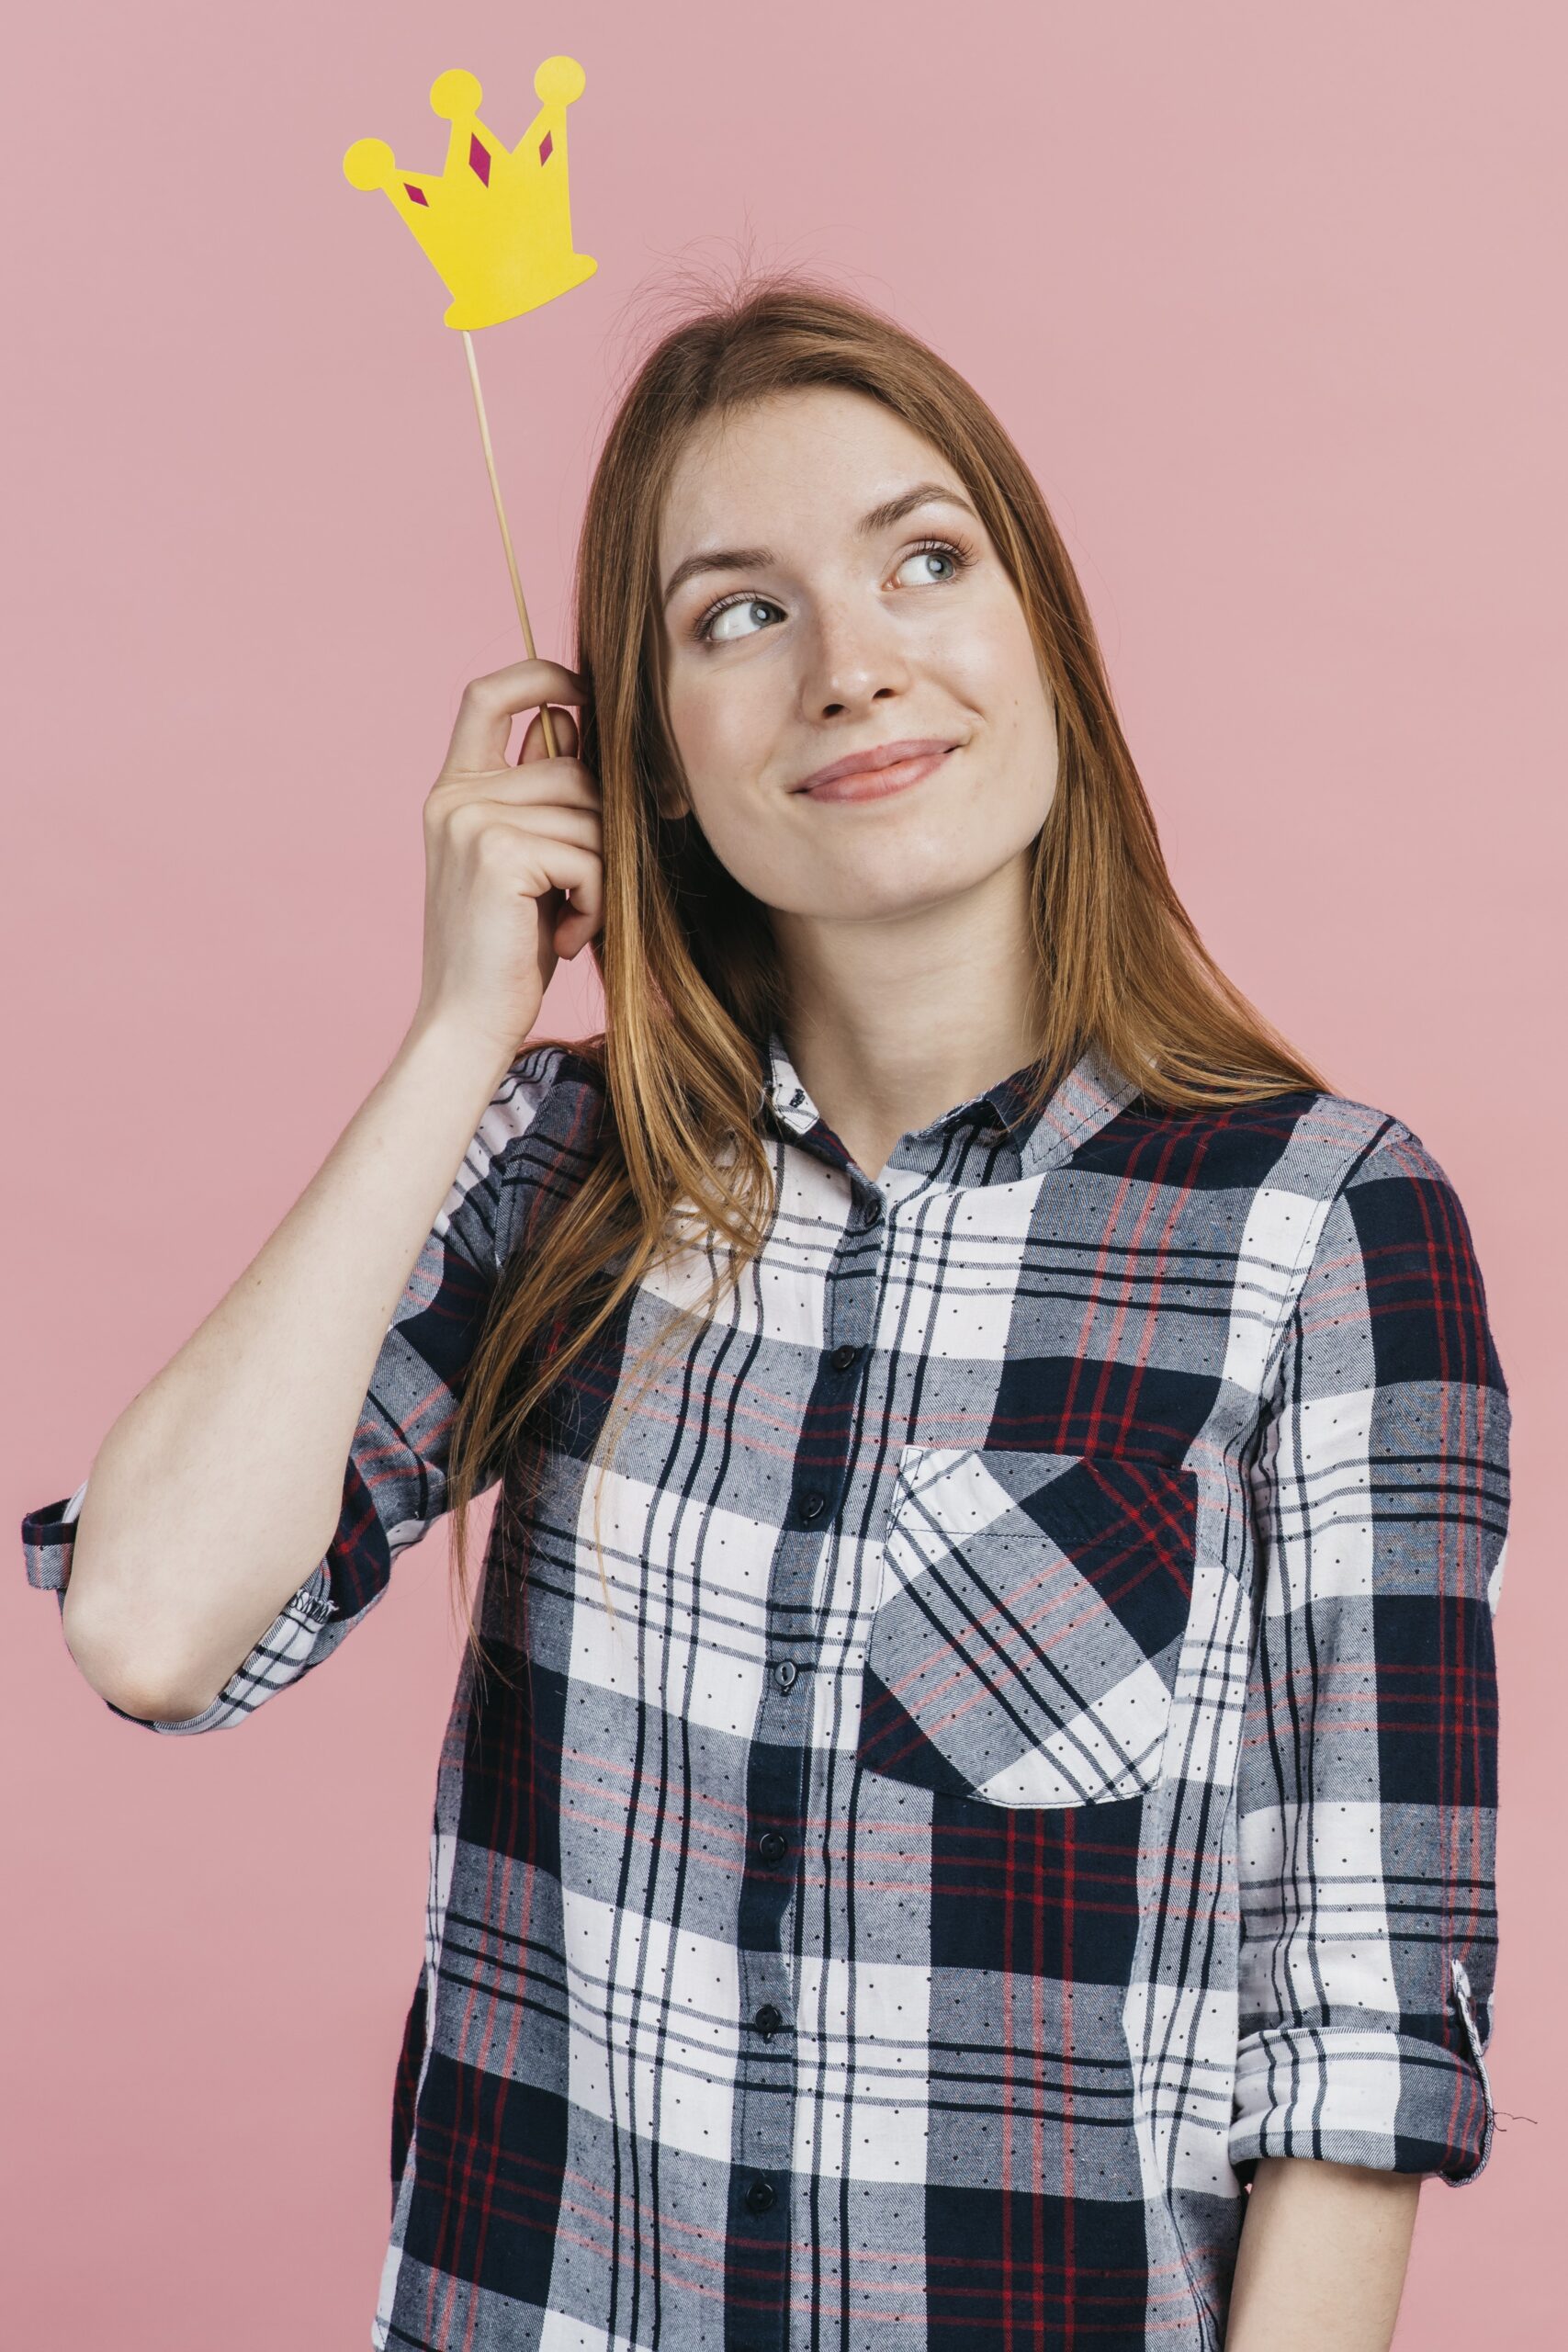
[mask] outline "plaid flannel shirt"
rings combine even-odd
[[[502,1669],[476,1680],[465,1652],[436,1783],[425,1949],[394,2078],[390,2229],[371,2344],[471,2352],[966,2352],[1071,2343],[1177,2352],[1221,2345],[1247,2182],[1266,2154],[1473,2179],[1490,2145],[1496,1708],[1493,1631],[1505,1547],[1508,1407],[1465,1216],[1447,1179],[1405,1125],[1372,1107],[1312,1091],[1200,1114],[1158,1114],[1089,1054],[1031,1120],[1017,1074],[900,1139],[874,1183],[819,1116],[775,1032],[758,1076],[778,1196],[765,1253],[632,1416],[602,1500],[608,1619],[593,1550],[592,1449],[624,1364],[713,1264],[700,1250],[660,1268],[549,1399],[539,1497],[516,1525],[498,1508],[484,1563],[480,1625]],[[547,1216],[589,1162],[603,1103],[585,1057],[552,1044],[524,1049],[491,1103],[389,1327],[352,1449],[335,1542],[210,1707],[164,1734],[231,1726],[324,1661],[384,1594],[392,1561],[443,1513],[447,1440],[467,1363],[509,1251],[547,1245]],[[28,1577],[62,1597],[82,1489],[24,1521]]]

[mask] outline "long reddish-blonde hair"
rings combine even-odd
[[[1182,1110],[1233,1104],[1327,1084],[1264,1020],[1206,952],[1168,875],[1152,813],[1120,726],[1088,605],[1064,544],[1027,464],[978,392],[917,336],[874,308],[796,270],[747,276],[662,335],[637,370],[612,421],[589,492],[573,584],[578,671],[587,684],[579,752],[602,789],[605,914],[592,950],[604,989],[606,1025],[588,1040],[552,1039],[594,1064],[605,1104],[585,1172],[552,1215],[544,1244],[509,1257],[466,1381],[448,1463],[456,1579],[475,1657],[483,1656],[469,1601],[468,1509],[499,1464],[506,1510],[521,1511],[541,1445],[535,1417],[547,1396],[672,1245],[671,1212],[702,1235],[716,1267],[701,1302],[670,1317],[661,1340],[689,1334],[761,1249],[772,1208],[772,1158],[755,1122],[762,1043],[785,1009],[766,909],[720,865],[694,820],[662,816],[654,783],[682,775],[667,718],[657,540],[666,484],[697,420],[792,388],[846,387],[883,402],[944,456],[974,502],[1020,598],[1056,706],[1058,787],[1032,854],[1038,1103],[1091,1044],[1156,1107]],[[597,1451],[605,1462],[636,1397],[626,1382]]]

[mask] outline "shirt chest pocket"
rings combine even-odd
[[[867,1636],[856,1760],[874,1772],[938,1792],[1016,1807],[1061,1807],[1117,1801],[1146,1790],[1158,1780],[1177,1665],[1190,1608],[1196,1521],[1196,1478],[1190,1471],[1109,1454],[1079,1455],[993,1446],[944,1448],[903,1446],[886,1531],[882,1584]]]

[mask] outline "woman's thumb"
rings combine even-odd
[[[578,750],[579,737],[576,721],[570,712],[558,706],[548,706],[557,756],[573,756]],[[525,729],[519,754],[518,763],[551,756],[544,733],[543,707],[533,715]]]

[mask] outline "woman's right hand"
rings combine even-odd
[[[586,698],[581,676],[554,662],[529,658],[470,681],[464,690],[445,763],[423,805],[426,875],[422,988],[412,1028],[440,1023],[489,1044],[502,1065],[519,1051],[536,1021],[545,990],[560,956],[571,957],[601,929],[604,912],[601,799],[598,782],[576,756],[578,726],[558,705]],[[506,756],[512,718],[533,707],[515,765]],[[558,755],[548,756],[537,707],[549,704]]]

